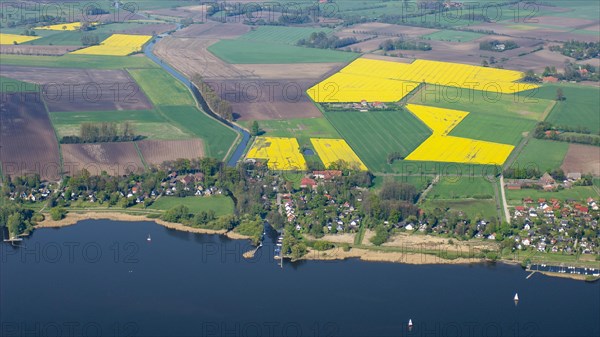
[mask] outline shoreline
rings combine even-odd
[[[306,255],[291,261],[341,261],[349,259],[357,259],[368,262],[386,262],[415,265],[462,265],[486,263],[491,261],[483,258],[467,258],[445,259],[435,255],[422,253],[402,252],[389,252],[373,250],[362,248],[352,248],[346,251],[338,247],[324,251],[319,251],[309,247]],[[107,212],[90,211],[81,213],[77,212],[69,212],[64,219],[56,221],[48,218],[34,226],[34,229],[45,228],[60,228],[75,225],[81,221],[90,220],[104,220],[133,222],[140,221],[146,221],[153,222],[163,227],[180,231],[199,234],[222,235],[234,240],[248,240],[252,238],[232,231],[189,227],[182,224],[164,221],[160,219],[148,218],[144,215],[134,215],[115,211]],[[584,275],[570,274],[564,274],[540,271],[544,276],[557,277],[581,281],[589,281]],[[500,259],[494,262],[516,265],[521,265],[517,261]],[[243,254],[243,258],[253,258],[257,247]]]
[[[144,221],[153,222],[163,227],[180,231],[200,234],[223,235],[234,240],[243,240],[250,239],[250,237],[231,231],[189,227],[179,223],[168,222],[160,219],[149,218],[144,215],[135,215],[113,211],[114,212],[103,212],[91,211],[82,213],[72,212],[68,212],[65,218],[57,221],[48,218],[34,226],[34,229],[47,228],[58,228],[76,225],[78,222],[88,220],[100,220],[123,221],[131,222]]]

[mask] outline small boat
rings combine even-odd
[[[152,236],[148,235],[147,240],[149,243],[151,241],[151,237]]]
[[[518,293],[515,293],[514,300],[515,302],[519,301]]]
[[[409,319],[408,323],[408,327],[411,328],[413,327],[412,319]]]

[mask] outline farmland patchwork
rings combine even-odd
[[[307,92],[312,99],[317,102],[357,102],[361,100],[391,102],[400,100],[421,83],[426,83],[506,94],[520,92],[538,87],[536,85],[516,82],[525,76],[522,72],[516,71],[453,63],[424,60],[416,60],[410,64],[361,58],[351,63],[339,72],[310,88]]]
[[[499,165],[504,163],[514,148],[514,146],[459,137],[449,136],[447,134],[468,115],[468,112],[463,111],[408,104],[407,108],[427,125],[432,130],[433,134],[416,149],[405,158],[406,160],[425,161],[451,162],[473,164],[495,164]]]

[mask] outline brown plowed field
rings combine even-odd
[[[145,161],[149,165],[158,165],[165,161],[173,161],[179,159],[196,159],[204,156],[204,145],[202,139],[193,139],[189,140],[164,141],[156,140],[145,140],[137,142],[137,145]]]
[[[0,72],[3,76],[27,82],[39,84],[43,87],[42,96],[51,112],[105,111],[116,110],[141,110],[152,109],[152,105],[135,81],[123,70],[72,69],[56,68],[26,67],[6,65],[0,65]]]
[[[131,172],[137,172],[144,169],[143,165],[133,142],[119,142],[115,143],[79,144],[62,144],[63,164],[64,171],[69,174],[73,174],[83,169],[87,170],[93,175],[99,175],[102,171],[106,171],[110,175],[125,175]]]
[[[588,145],[576,144],[570,144],[568,151],[561,167],[565,173],[573,172],[586,173],[591,173],[596,176],[600,176],[600,147]]]
[[[38,94],[7,94],[1,93],[0,98],[0,160],[2,164],[2,171],[5,176],[18,176],[37,173],[44,179],[52,181],[60,179],[60,161],[58,145],[48,114]]]

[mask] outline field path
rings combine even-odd
[[[511,223],[510,219],[510,215],[507,204],[505,191],[504,184],[504,179],[502,173],[500,176],[500,189],[501,195],[505,218],[508,224],[509,223],[510,224]]]

